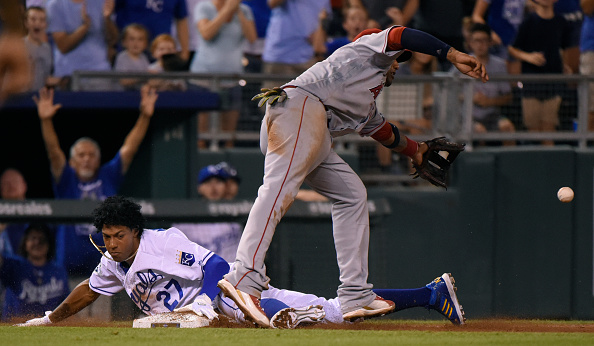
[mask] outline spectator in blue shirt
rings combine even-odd
[[[0,256],[0,280],[6,289],[6,293],[2,313],[2,320],[7,321],[19,317],[25,317],[44,314],[44,312],[53,310],[69,294],[68,277],[64,268],[50,261],[53,255],[54,243],[51,232],[47,226],[42,224],[33,224],[26,229],[20,248],[20,256]]]
[[[148,129],[158,95],[153,87],[144,86],[141,90],[140,115],[136,123],[127,136],[115,157],[105,164],[101,165],[99,145],[89,137],[83,137],[77,140],[70,148],[70,157],[68,161],[60,145],[53,123],[53,118],[62,105],[53,103],[53,90],[45,88],[40,90],[39,97],[34,97],[41,123],[42,134],[50,163],[55,199],[81,199],[102,200],[117,193],[137,151]],[[64,264],[70,274],[88,275],[95,266],[100,257],[89,241],[88,236],[95,233],[94,226],[86,224],[60,226],[57,231],[57,248],[56,255],[58,263]]]

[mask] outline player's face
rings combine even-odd
[[[386,80],[384,84],[385,87],[387,87],[391,85],[394,79],[395,73],[399,68],[399,63],[395,60],[387,72],[386,76]]]
[[[489,48],[491,41],[490,36],[486,32],[478,31],[471,34],[469,41],[470,47],[475,56],[480,58],[488,56],[489,52]]]
[[[11,200],[24,200],[25,198],[27,187],[26,183],[22,175],[16,171],[12,170],[7,170],[2,176],[0,182],[0,195],[2,199]]]
[[[27,236],[25,240],[25,249],[27,254],[27,258],[32,259],[42,260],[46,260],[49,250],[49,245],[48,240],[43,232],[32,230]]]
[[[138,230],[132,230],[128,227],[124,226],[107,226],[107,225],[102,228],[103,241],[107,250],[115,262],[121,262],[129,258],[137,249],[139,245]]]
[[[70,159],[70,165],[75,171],[78,177],[82,181],[89,181],[94,177],[100,165],[100,154],[98,148],[91,142],[84,141],[77,144],[74,149],[74,155]]]
[[[140,55],[146,48],[148,43],[146,35],[144,31],[134,29],[130,29],[127,33],[125,39],[123,43],[124,47],[133,55]]]

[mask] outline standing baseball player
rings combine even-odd
[[[439,171],[427,173],[429,157],[435,157],[431,142],[415,142],[401,134],[396,126],[387,122],[376,106],[375,100],[384,87],[392,84],[399,61],[406,60],[410,54],[407,50],[429,54],[450,62],[462,73],[485,82],[489,79],[486,70],[478,60],[451,47],[447,44],[424,32],[400,26],[394,26],[382,31],[368,29],[359,34],[353,42],[342,47],[325,60],[315,65],[294,80],[279,88],[265,90],[254,98],[261,98],[260,104],[267,103],[265,116],[261,127],[260,144],[265,157],[264,178],[246,224],[239,246],[234,268],[218,285],[226,296],[234,300],[247,317],[262,326],[268,326],[269,321],[259,304],[260,295],[269,285],[264,259],[278,223],[291,205],[303,181],[315,190],[333,201],[332,214],[334,238],[341,283],[337,291],[344,319],[349,320],[383,315],[395,310],[395,304],[376,295],[367,281],[368,273],[369,222],[365,187],[355,172],[331,149],[332,138],[355,132],[363,136],[369,136],[394,151],[411,158],[420,176],[435,184],[445,187],[445,174],[452,160],[462,148],[458,147],[455,155]]]
[[[151,315],[173,312],[192,312],[211,320],[222,314],[237,322],[245,322],[245,316],[230,298],[223,297],[216,285],[230,269],[229,264],[213,252],[188,240],[182,232],[176,228],[164,229],[144,229],[144,218],[140,212],[141,206],[121,196],[112,196],[102,202],[94,212],[94,225],[102,234],[106,252],[95,246],[104,255],[89,279],[82,281],[56,309],[46,312],[45,316],[29,320],[18,326],[42,326],[58,322],[76,313],[92,303],[101,295],[111,296],[123,289],[142,312]],[[303,322],[327,321],[337,323],[344,322],[339,299],[327,299],[308,294],[271,287],[262,293],[262,306],[269,317],[273,328],[293,328]],[[459,308],[452,277],[448,274],[444,274],[422,288],[380,290],[381,294],[394,299],[398,302],[397,310],[418,307],[437,310],[454,324],[464,324],[464,314]]]

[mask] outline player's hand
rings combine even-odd
[[[420,165],[423,161],[423,155],[428,149],[428,145],[424,142],[418,142],[418,148],[417,153],[412,156],[411,160],[413,164]]]
[[[274,105],[276,103],[282,103],[286,100],[287,96],[286,92],[282,88],[278,87],[274,87],[273,89],[262,88],[260,93],[254,96],[251,100],[254,101],[260,99],[258,106],[259,107],[263,106],[266,102],[270,105]]]
[[[489,79],[485,66],[479,61],[474,57],[467,54],[461,52],[452,47],[449,51],[447,55],[447,60],[451,62],[460,72],[473,78],[481,79],[484,82],[488,81]]]
[[[203,316],[211,320],[219,316],[214,310],[212,306],[212,301],[207,295],[203,293],[203,294],[199,295],[194,302],[181,308],[175,309],[172,311],[177,312],[193,312],[199,316]]]
[[[51,320],[49,319],[49,315],[52,311],[46,311],[44,317],[37,318],[31,319],[27,321],[24,323],[17,324],[14,326],[21,327],[25,327],[42,326],[46,326],[52,324]]]
[[[141,89],[141,95],[140,110],[141,114],[147,116],[151,117],[154,113],[154,109],[155,105],[158,95],[156,91],[156,87],[148,84],[144,84]]]
[[[45,87],[39,90],[39,98],[36,94],[32,97],[37,106],[38,115],[41,120],[50,119],[56,114],[57,110],[63,106],[60,104],[55,104],[54,106],[53,100],[54,96],[54,92],[53,88],[49,89]]]

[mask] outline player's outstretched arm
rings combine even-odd
[[[100,294],[90,289],[89,284],[89,279],[86,279],[74,288],[74,289],[62,303],[48,316],[52,323],[61,321],[77,313],[81,310],[88,306],[96,300],[97,300]]]
[[[51,312],[46,312],[46,316],[29,320],[24,323],[16,325],[18,326],[40,326],[47,325],[61,321],[77,313],[95,301],[100,295],[90,289],[88,282],[90,281],[87,279],[80,283],[57,308]]]
[[[419,30],[403,27],[393,27],[390,31],[388,38],[388,50],[397,50],[406,49],[438,57],[441,60],[448,60],[459,70],[463,73],[474,78],[479,78],[485,83],[488,79],[487,72],[483,64],[473,57],[457,50],[446,43],[429,34]]]
[[[147,84],[142,87],[141,91],[140,114],[136,123],[126,138],[120,150],[120,154],[122,162],[122,169],[124,174],[126,173],[146,134],[152,117],[154,113],[155,104],[158,97],[158,95],[155,88],[150,86]]]

